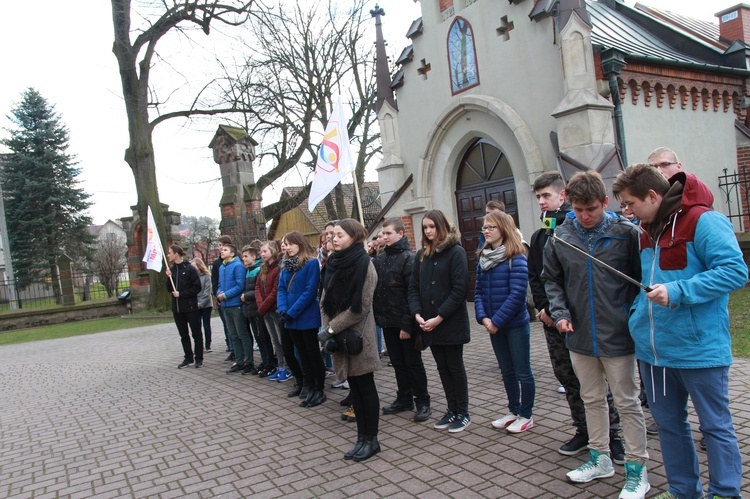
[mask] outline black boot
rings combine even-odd
[[[353,461],[360,462],[366,460],[378,453],[381,449],[378,441],[377,436],[366,436],[363,444],[360,450],[353,457]]]
[[[297,380],[295,378],[295,383],[293,388],[286,396],[290,398],[299,396],[303,388],[302,384]]]
[[[309,396],[308,395],[310,392],[309,388],[307,386],[303,386],[301,391],[299,394],[299,398],[301,399],[305,399]]]
[[[351,394],[350,392],[345,398],[340,401],[340,405],[344,407],[348,407],[352,405]]]
[[[348,452],[344,454],[344,460],[351,460],[361,449],[364,444],[365,438],[365,434],[359,434],[356,442],[352,448]]]
[[[301,407],[308,407],[310,403],[314,397],[315,393],[315,390],[310,389],[306,387],[304,387],[302,393],[305,393],[305,390],[307,390],[307,393],[305,397],[299,405]],[[302,396],[302,394],[300,394],[300,399]]]
[[[308,408],[314,407],[322,404],[327,399],[325,394],[323,390],[313,390],[313,396],[307,405]]]

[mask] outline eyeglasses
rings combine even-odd
[[[665,168],[671,165],[677,164],[679,162],[674,161],[672,162],[664,162],[656,164],[649,164],[649,166],[656,168]]]
[[[498,226],[492,225],[485,225],[481,227],[481,228],[483,232],[490,231],[498,229]]]

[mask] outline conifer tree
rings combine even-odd
[[[76,261],[89,250],[93,238],[87,230],[92,220],[85,212],[91,204],[88,200],[90,196],[79,185],[77,178],[80,172],[74,156],[68,154],[69,132],[52,106],[36,89],[28,88],[8,117],[15,127],[5,131],[10,135],[0,141],[7,150],[0,154],[0,180],[2,184],[7,226],[15,274],[21,288],[40,278],[50,278],[58,298],[60,289],[57,265],[58,258],[64,253]]]

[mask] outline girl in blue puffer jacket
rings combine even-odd
[[[532,411],[535,397],[535,384],[530,363],[530,319],[526,305],[526,294],[528,282],[527,253],[511,216],[499,211],[491,211],[484,219],[485,244],[479,249],[476,274],[475,303],[476,320],[484,326],[490,335],[491,344],[499,364],[508,401],[508,414],[492,422],[492,426],[513,433],[521,433],[533,427]]]

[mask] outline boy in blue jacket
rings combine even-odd
[[[618,176],[613,185],[613,194],[642,221],[641,249],[642,279],[653,291],[637,296],[629,321],[652,415],[657,424],[669,489],[658,497],[688,499],[704,497],[699,471],[699,465],[688,419],[688,396],[692,400],[706,444],[709,473],[708,498],[740,497],[741,457],[729,408],[728,375],[732,360],[728,310],[728,295],[746,284],[748,272],[731,224],[726,217],[712,210],[713,196],[708,188],[691,173],[677,172],[667,181],[652,165],[640,164],[630,167]]]

